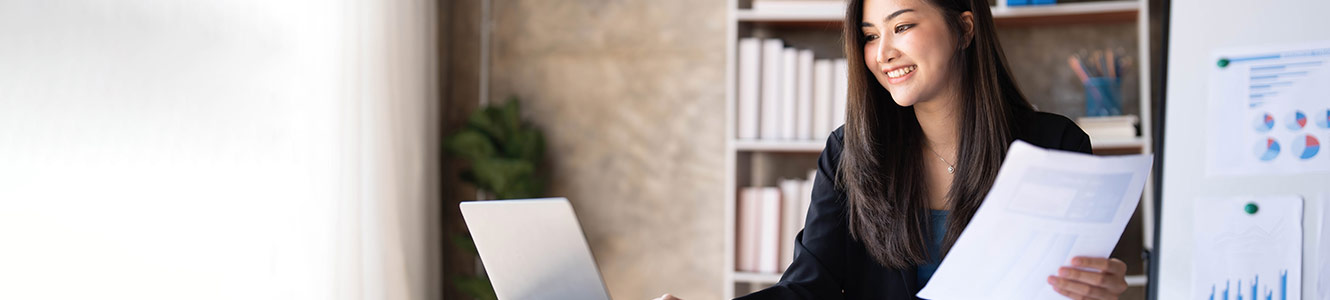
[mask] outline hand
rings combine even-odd
[[[652,300],[682,300],[680,299],[675,297],[668,293]]]
[[[1128,288],[1125,279],[1126,264],[1120,260],[1116,259],[1087,257],[1075,257],[1072,261],[1072,265],[1059,268],[1058,275],[1048,277],[1049,284],[1059,293],[1072,299],[1080,300],[1085,299],[1117,299]],[[1090,269],[1094,271],[1085,270]]]

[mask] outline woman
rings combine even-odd
[[[818,162],[818,172],[804,230],[796,238],[795,259],[776,286],[745,296],[740,299],[914,299],[973,215],[991,187],[1010,143],[1019,138],[1041,147],[1090,153],[1089,137],[1066,117],[1034,111],[1013,82],[998,41],[987,0],[850,0],[848,4],[843,40],[849,62],[863,62],[850,68],[850,86],[846,125],[832,133]],[[1048,278],[1050,288],[1073,299],[1114,299],[1126,290],[1125,264],[1117,259],[1078,257]]]

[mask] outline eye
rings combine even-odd
[[[899,33],[905,30],[912,28],[915,24],[901,24],[894,27],[894,31],[895,33]]]
[[[875,40],[879,37],[877,34],[869,34],[864,36],[864,40],[865,42],[869,42]]]

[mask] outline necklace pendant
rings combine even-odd
[[[949,165],[948,169],[947,169],[949,174],[953,174],[954,172],[954,167],[950,166]]]

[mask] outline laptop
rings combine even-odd
[[[548,299],[609,300],[609,296],[571,205],[566,198],[545,198],[541,199],[501,200],[461,202],[460,208],[498,299],[503,300]]]

